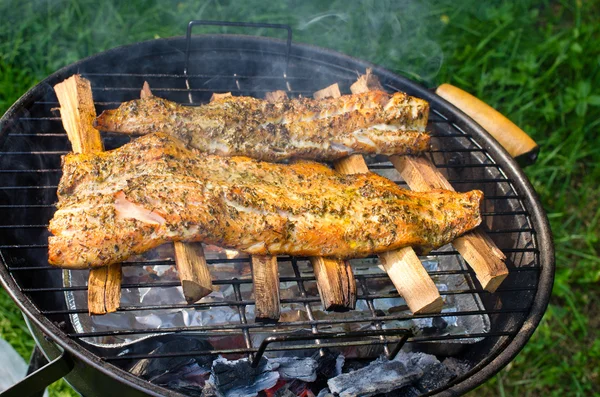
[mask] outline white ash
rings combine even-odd
[[[318,365],[316,360],[312,358],[284,357],[269,359],[269,362],[278,364],[277,370],[280,375],[281,379],[286,380],[298,379],[307,382],[314,382],[317,377],[317,367]]]
[[[200,397],[224,397],[224,396],[217,388],[212,382],[208,381],[205,384],[204,388],[202,390]]]
[[[329,391],[341,397],[361,395],[366,396],[388,393],[395,390],[394,396],[411,397],[423,394],[445,385],[452,379],[465,373],[470,369],[470,365],[465,361],[454,359],[446,359],[443,364],[433,355],[423,353],[401,352],[392,360],[381,357],[367,366],[357,370],[340,375],[328,381],[329,390],[322,390],[324,397]]]
[[[219,356],[213,363],[212,372],[209,381],[214,384],[225,397],[254,397],[261,391],[273,387],[277,382],[280,374],[276,371],[278,364],[274,363],[270,363],[264,358],[261,359],[257,368],[252,368],[250,361],[246,359],[231,361]]]
[[[452,357],[448,357],[441,363],[445,366],[451,371],[452,371],[456,378],[457,377],[462,376],[470,370],[472,366],[468,361],[462,360]]]
[[[283,357],[270,359],[262,357],[257,368],[252,368],[249,359],[243,359],[231,361],[219,356],[213,363],[211,375],[208,382],[214,385],[226,397],[241,396],[256,396],[259,392],[273,387],[279,379],[290,381],[314,382],[317,378],[317,371],[319,364],[314,358]],[[285,389],[280,393],[285,396]]]
[[[320,390],[316,397],[334,397],[334,395],[332,394],[328,388],[323,388],[325,389]]]
[[[352,372],[342,374],[334,378],[329,379],[327,383],[331,392],[342,397],[347,397],[362,396],[366,397],[375,395],[381,393],[386,393],[411,383],[423,375],[423,371],[415,367],[406,366],[407,364],[397,360],[378,359],[367,366]]]
[[[423,393],[433,390],[448,383],[451,379],[455,377],[454,373],[441,363],[435,356],[423,353],[410,353],[400,352],[394,360],[397,360],[403,362],[409,367],[417,368],[423,371],[423,375],[415,382],[413,386]]]

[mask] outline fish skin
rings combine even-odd
[[[166,134],[157,133],[144,136],[115,150],[93,154],[69,154],[63,157],[63,175],[59,185],[57,210],[49,226],[49,263],[68,268],[98,267],[124,261],[129,257],[170,241],[201,241],[255,255],[271,255],[320,256],[342,258],[361,257],[410,245],[426,250],[443,245],[479,225],[482,192],[476,190],[465,193],[444,191],[414,192],[402,189],[389,180],[374,173],[340,175],[321,163],[301,161],[289,165],[263,162],[244,157],[224,157],[197,153],[188,149],[178,140]]]
[[[104,111],[93,123],[96,128],[107,131],[129,134],[145,134],[153,132],[168,132],[189,146],[206,153],[229,156],[242,155],[261,160],[279,162],[294,158],[299,158],[320,161],[332,161],[353,154],[370,154],[399,155],[418,154],[430,149],[430,136],[425,131],[429,109],[428,102],[400,92],[391,94],[381,91],[372,91],[364,93],[317,100],[310,98],[296,98],[274,102],[248,97],[226,97],[198,107],[185,106],[154,96],[122,103],[118,109]]]

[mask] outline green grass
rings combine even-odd
[[[242,2],[214,1],[166,4],[152,1],[105,2],[73,1],[0,1],[0,15],[4,16],[0,29],[0,113],[31,86],[58,68],[105,49],[142,40],[183,34],[188,19],[248,20],[290,23],[294,28],[294,40],[332,48],[375,62],[432,87],[443,82],[450,82],[471,92],[499,110],[528,132],[543,147],[538,162],[525,170],[541,198],[550,220],[556,244],[556,280],[549,308],[539,328],[519,356],[493,379],[473,392],[473,396],[600,395],[600,342],[598,338],[600,297],[599,220],[600,168],[600,1],[541,1],[523,0],[511,2],[451,1],[332,1]],[[18,311],[3,291],[0,295],[0,332],[26,359],[33,345]],[[70,394],[67,386],[61,382],[50,389],[53,395]]]

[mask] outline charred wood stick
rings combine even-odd
[[[174,242],[174,248],[176,265],[184,296],[187,303],[191,304],[210,294],[214,290],[210,272],[204,254],[202,243],[190,243]]]
[[[201,243],[192,243],[174,242],[175,261],[185,300],[189,304],[196,302],[209,294],[214,290],[210,272],[204,254],[203,248]],[[145,82],[139,96],[143,99],[153,95],[147,82]],[[214,97],[222,94],[213,94]]]
[[[410,310],[415,314],[441,312],[443,301],[437,288],[414,251],[410,246],[378,255],[384,268],[398,292],[405,300]],[[383,90],[376,76],[371,74],[371,70],[367,69],[366,74],[360,77],[351,87],[351,93],[356,94],[372,90]],[[368,167],[361,155],[351,155],[346,164],[334,164],[337,171],[347,174],[369,172]]]
[[[316,257],[311,257],[310,261],[313,267],[319,293],[324,310],[343,311],[353,310],[356,305],[356,283],[352,269],[349,261],[330,258]]]
[[[255,321],[266,322],[277,322],[280,317],[280,300],[279,277],[277,257],[273,256],[252,256],[251,260],[252,264],[252,275],[254,288],[255,306]]]
[[[75,153],[90,153],[99,152],[104,150],[99,131],[94,128],[92,123],[96,116],[90,82],[79,75],[74,75],[54,87],[60,104],[60,111],[62,122]],[[114,264],[109,266],[90,270],[88,281],[88,308],[89,314],[104,314],[116,311],[120,304],[122,271],[120,264]]]

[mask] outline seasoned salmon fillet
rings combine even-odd
[[[265,161],[281,161],[293,158],[332,161],[355,153],[393,155],[415,154],[428,150],[430,145],[430,137],[425,131],[429,109],[428,102],[400,92],[391,94],[381,91],[373,91],[365,93],[317,100],[308,98],[286,99],[274,102],[248,97],[226,97],[198,107],[185,106],[154,96],[123,103],[118,109],[104,111],[95,121],[95,126],[101,130],[131,134],[144,134],[163,131],[177,137],[187,145],[206,153],[229,156],[242,155]]]
[[[157,133],[147,135],[112,151],[90,154],[69,154],[63,157],[63,175],[59,185],[57,210],[50,223],[49,262],[58,266],[72,268],[97,267],[119,262],[169,241],[200,241],[257,255],[288,255],[354,258],[407,246],[429,249],[443,245],[477,226],[481,221],[479,209],[482,193],[477,190],[465,193],[445,191],[411,192],[376,174],[340,175],[321,163],[302,161],[288,165],[263,162],[245,157],[224,157],[197,153],[188,149],[178,140],[166,134]]]

